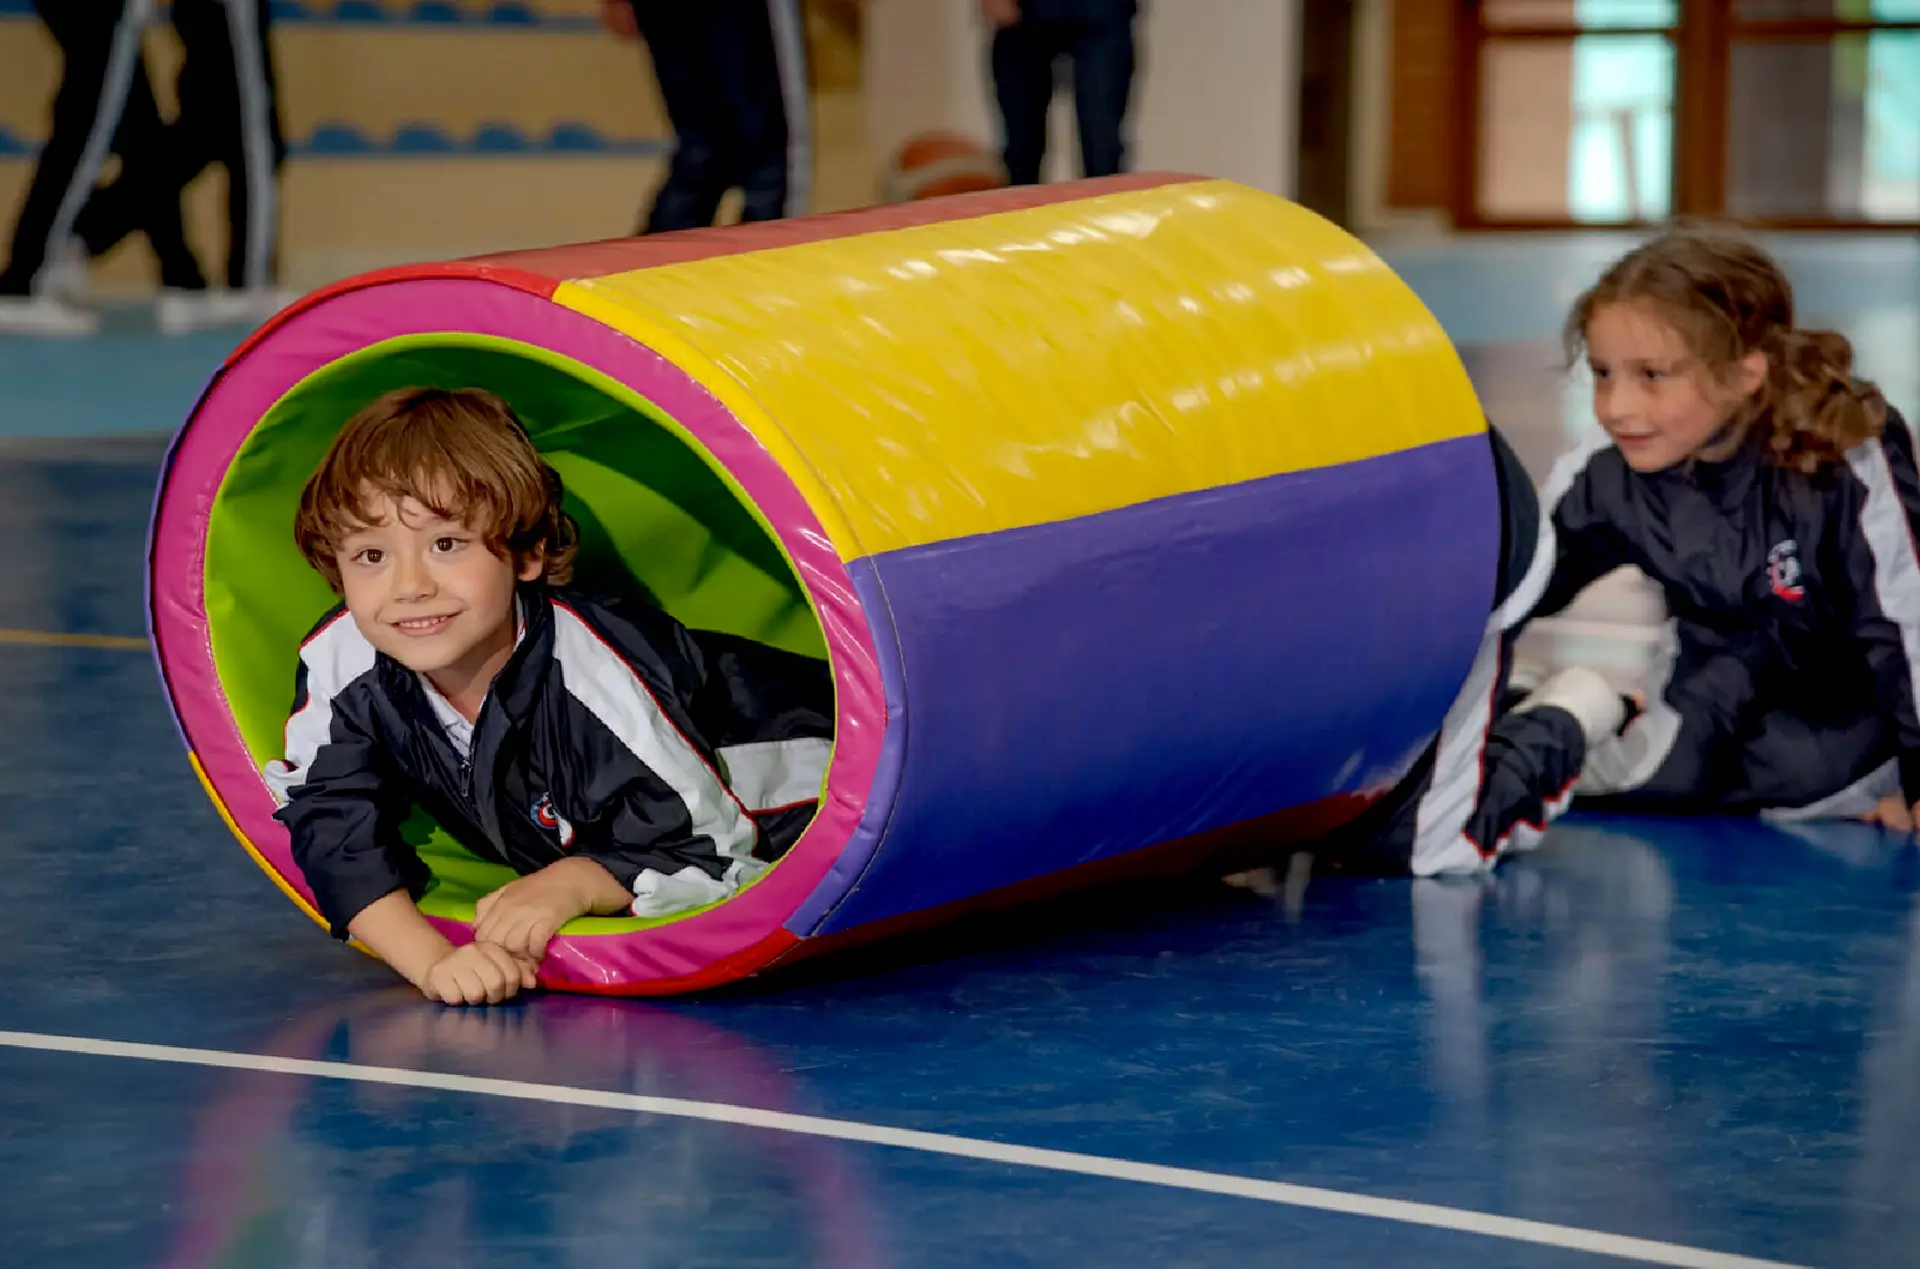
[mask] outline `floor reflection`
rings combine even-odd
[[[600,1108],[249,1071],[226,1080],[200,1120],[180,1184],[183,1213],[163,1269],[201,1269],[229,1263],[302,1269],[347,1265],[450,1266],[520,1254],[543,1265],[811,1264],[876,1269],[883,1265],[868,1181],[851,1151],[828,1140]],[[428,1004],[408,991],[386,990],[313,1012],[261,1040],[260,1053],[802,1112],[811,1110],[806,1089],[745,1040],[705,1022],[627,1002],[549,996],[505,1009],[448,1010]]]
[[[1865,826],[1578,820],[1557,827],[1544,850],[1477,881],[1429,880],[1410,884],[1411,927],[1435,1120],[1432,1142],[1484,1173],[1525,1208],[1548,1211],[1574,1190],[1587,1210],[1629,1215],[1637,1228],[1684,1228],[1704,1216],[1703,1194],[1838,1243],[1830,1264],[1905,1264],[1920,1239],[1920,1080],[1920,908],[1912,898],[1920,862],[1912,842]]]

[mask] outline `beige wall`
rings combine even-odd
[[[620,42],[595,28],[564,32],[281,24],[274,35],[286,131],[303,138],[322,122],[345,121],[379,137],[410,121],[430,121],[457,137],[498,119],[535,135],[562,121],[585,121],[611,137],[667,140],[669,132],[642,46]],[[494,157],[294,158],[283,176],[283,276],[301,290],[379,265],[630,233],[664,165],[634,157],[531,155]],[[815,208],[833,211],[874,201],[887,157],[908,134],[932,127],[960,127],[991,143],[995,137],[976,0],[808,0],[808,29],[815,70]],[[1222,175],[1281,193],[1292,190],[1297,123],[1298,0],[1150,0],[1141,28],[1142,67],[1134,112],[1135,166]],[[0,21],[0,125],[37,141],[59,71],[57,52],[35,22]],[[224,175],[214,169],[188,190],[189,231],[211,273],[218,266],[224,232]],[[96,266],[96,285],[108,292],[142,292],[150,283],[147,250],[136,241]],[[165,27],[148,32],[149,63],[165,111],[179,54]],[[1050,177],[1077,172],[1070,104],[1064,96],[1057,104]],[[0,222],[9,222],[32,167],[26,160],[0,160]],[[537,0],[545,12],[581,18],[597,14],[599,0]]]
[[[1139,36],[1141,63],[1133,121],[1135,169],[1175,169],[1234,179],[1278,193],[1292,192],[1297,129],[1299,14],[1296,0],[1148,0]],[[978,0],[866,0],[864,115],[871,154],[889,156],[908,135],[933,128],[957,128],[997,146],[997,133],[985,60],[988,34],[978,14]],[[1070,104],[1064,93],[1055,103],[1047,177],[1058,179],[1078,174]]]
[[[1482,71],[1477,204],[1483,215],[1500,218],[1564,218],[1570,214],[1568,179],[1574,113],[1571,80],[1574,59],[1571,44],[1545,41],[1517,41],[1492,47]]]
[[[290,137],[305,137],[322,121],[344,121],[382,137],[407,121],[430,121],[457,137],[497,119],[536,135],[563,121],[585,122],[613,138],[667,140],[670,134],[642,45],[624,43],[595,28],[565,32],[282,24],[274,33],[283,122]],[[302,290],[378,265],[630,234],[664,167],[660,160],[608,155],[529,155],[475,158],[295,158],[283,176],[283,276],[287,284]],[[817,65],[815,207],[829,211],[870,202],[874,181],[861,141],[856,79],[847,68],[849,52],[824,3],[808,16]],[[0,21],[0,125],[35,141],[42,137],[59,67],[57,51],[36,22]],[[215,169],[188,190],[189,232],[211,274],[218,267],[224,238],[224,175]],[[108,292],[139,292],[149,286],[150,259],[137,240],[96,266],[96,285]],[[170,30],[148,31],[149,62],[163,111],[171,111],[171,87],[179,55]],[[32,170],[29,161],[0,159],[0,225],[8,226]],[[539,0],[545,12],[583,18],[598,13],[598,0]]]

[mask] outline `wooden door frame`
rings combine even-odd
[[[1571,217],[1517,218],[1484,216],[1479,206],[1483,50],[1489,42],[1550,41],[1568,43],[1579,34],[1656,35],[1668,37],[1675,45],[1672,206],[1675,217],[1720,217],[1726,212],[1731,52],[1736,41],[1805,40],[1887,31],[1920,31],[1920,22],[1829,19],[1740,20],[1734,15],[1734,0],[1680,0],[1676,26],[1580,29],[1567,26],[1487,26],[1479,0],[1459,0],[1454,7],[1455,154],[1450,213],[1456,228],[1465,231],[1635,230],[1650,227],[1645,219],[1603,222],[1577,221]],[[1859,221],[1828,218],[1746,217],[1739,223],[1758,230],[1874,231],[1907,234],[1920,230],[1920,220]]]

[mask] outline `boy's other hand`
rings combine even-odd
[[[476,906],[475,940],[496,943],[513,955],[538,963],[544,956],[548,944],[567,922],[606,906],[601,901],[610,889],[621,906],[631,898],[603,867],[589,859],[577,857],[560,861],[519,879],[483,897]]]
[[[476,941],[456,949],[434,963],[420,981],[419,988],[427,998],[451,1005],[500,1003],[537,984],[535,964],[516,957],[499,945]]]

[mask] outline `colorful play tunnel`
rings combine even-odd
[[[176,440],[162,479],[151,542],[151,616],[162,672],[187,745],[210,793],[255,859],[310,916],[311,903],[260,771],[280,750],[300,638],[335,599],[299,557],[290,528],[299,488],[346,417],[377,394],[402,384],[481,385],[507,397],[564,480],[583,535],[581,586],[638,587],[690,627],[738,633],[829,662],[838,694],[835,745],[815,821],[782,860],[725,903],[667,919],[581,919],[554,942],[541,974],[552,988],[641,995],[693,990],[977,909],[1116,876],[1175,872],[1335,826],[1403,775],[1434,734],[1473,657],[1491,602],[1500,525],[1484,421],[1457,353],[1411,290],[1356,240],[1294,204],[1226,181],[1132,176],[790,221],[389,270],[326,289],[282,314],[228,359]],[[419,816],[404,829],[437,877],[420,906],[457,940],[479,896],[510,878]]]

